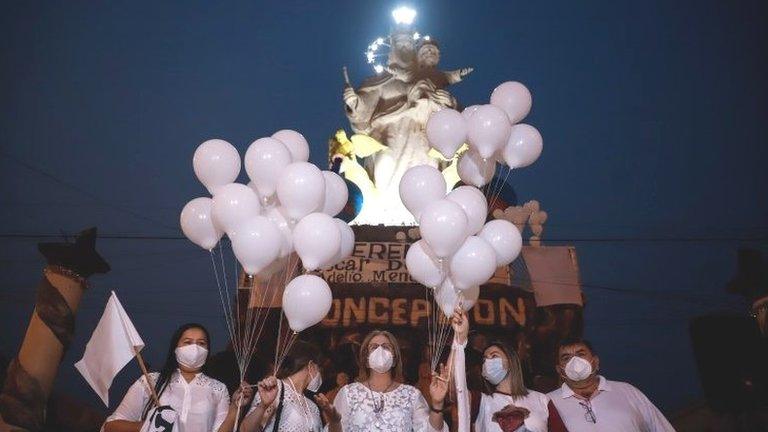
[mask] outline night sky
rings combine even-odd
[[[538,127],[544,138],[544,154],[536,164],[509,176],[521,202],[537,198],[549,215],[544,234],[554,244],[576,244],[588,303],[585,310],[586,335],[596,345],[606,377],[634,383],[669,414],[702,398],[688,331],[691,317],[714,312],[746,313],[747,302],[723,290],[736,271],[736,248],[749,245],[768,253],[768,172],[765,168],[768,139],[768,8],[763,1],[528,2],[508,1],[410,2],[419,11],[416,28],[440,40],[444,69],[473,66],[476,71],[452,90],[464,105],[486,102],[493,87],[507,79],[524,82],[534,95],[533,111],[526,121]],[[348,127],[341,104],[342,66],[346,65],[355,84],[371,73],[362,54],[370,41],[389,32],[394,2],[353,1],[209,2],[27,2],[4,2],[0,14],[0,310],[0,353],[7,358],[15,355],[29,319],[43,262],[36,250],[37,236],[73,232],[96,224],[102,234],[151,237],[179,236],[178,213],[187,200],[206,194],[192,172],[191,158],[196,145],[209,138],[227,139],[243,152],[252,141],[284,127],[299,130],[312,142],[312,162],[325,166],[328,137],[339,127]],[[183,240],[100,239],[98,249],[114,267],[112,273],[94,278],[78,315],[76,339],[62,364],[56,390],[72,393],[98,407],[101,403],[72,365],[81,355],[111,290],[115,289],[147,344],[145,354],[150,363],[159,364],[171,332],[181,322],[200,321],[212,328],[215,351],[226,344],[222,315],[207,252]],[[112,392],[113,406],[139,371],[132,363],[122,372]]]

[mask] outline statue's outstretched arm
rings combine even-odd
[[[474,69],[470,67],[465,67],[467,68],[463,68],[446,72],[445,73],[448,80],[449,84],[455,84],[462,81],[464,77],[472,73]]]

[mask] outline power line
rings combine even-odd
[[[655,243],[678,242],[701,243],[724,242],[768,242],[768,236],[694,236],[690,237],[684,236],[671,236],[647,237],[638,236],[634,237],[600,237],[546,238],[541,241],[563,243],[567,242],[580,243],[640,243],[644,242]],[[186,236],[178,235],[128,234],[100,234],[98,238],[112,240],[137,240],[141,241],[156,240],[186,240]],[[39,239],[62,238],[62,234],[42,233],[0,233],[0,238],[11,239]]]
[[[129,208],[108,202],[97,195],[74,184],[64,180],[11,154],[4,151],[0,150],[0,154],[8,159],[25,168],[69,189],[77,192],[105,206],[140,219],[157,224],[167,229],[177,230],[178,228],[174,226],[170,226],[161,221],[148,217],[134,211]]]

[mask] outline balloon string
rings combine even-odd
[[[427,318],[428,351],[429,349],[430,363],[434,357],[433,333],[432,328],[432,321],[434,314],[434,295],[431,299],[429,295],[430,289],[429,287],[425,287],[425,300],[430,308]]]
[[[242,395],[242,391],[239,396],[238,405],[236,413],[235,424],[233,430],[234,431],[238,431],[239,429],[239,423],[241,411]],[[241,382],[243,381],[241,378]]]
[[[281,308],[280,316],[278,322],[278,327],[277,338],[275,348],[274,360],[273,362],[275,375],[277,372],[278,360],[280,354],[283,336],[282,335],[283,320],[284,314],[282,307]]]
[[[224,258],[224,254],[223,241],[220,241],[219,248],[220,253],[219,256],[222,269],[224,287],[225,291],[225,297],[227,301],[227,312],[224,314],[228,314],[230,321],[234,320],[231,301],[231,295],[228,286],[228,280]],[[238,341],[239,329],[239,325],[236,325],[233,321],[233,336],[231,341],[236,358],[238,361],[240,358],[240,349]]]
[[[505,176],[503,181],[500,184],[497,191],[492,195],[491,201],[489,205],[489,215],[492,211],[493,207],[500,196],[501,192],[502,192],[504,187],[507,183],[507,179],[508,179],[511,172],[512,172],[512,168],[508,168]]]
[[[241,316],[240,308],[241,310],[240,289],[239,270],[237,258],[233,250],[232,259],[234,268],[233,277],[235,311],[235,315],[237,320],[238,333],[238,337],[241,348],[241,357],[239,363],[242,375],[245,371],[243,370],[245,358],[245,339],[243,335],[245,331],[246,324],[241,320]]]
[[[275,367],[275,373],[279,370],[285,360],[291,349],[298,337],[298,332],[291,331],[284,346],[278,362]]]
[[[230,337],[230,341],[234,340],[234,335],[230,319],[228,319],[228,315],[226,306],[226,302],[219,277],[218,270],[216,266],[213,249],[209,251],[210,253],[211,261],[214,272],[215,277],[222,306],[224,313],[224,320]]]

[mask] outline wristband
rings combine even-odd
[[[444,407],[440,409],[437,409],[431,405],[430,404],[430,409],[431,411],[436,413],[443,414],[444,410]]]

